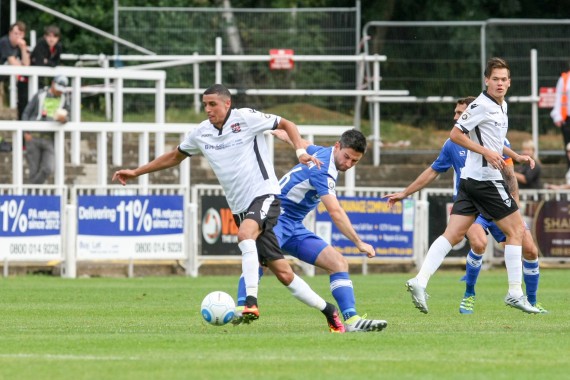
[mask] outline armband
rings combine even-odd
[[[301,148],[302,149],[296,149],[296,154],[297,158],[300,158],[301,155],[306,154],[307,154],[307,151],[305,149]]]

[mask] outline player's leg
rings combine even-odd
[[[460,242],[475,219],[475,215],[466,215],[452,214],[444,234],[437,238],[430,247],[418,274],[413,278],[406,282],[406,289],[410,292],[414,305],[423,313],[428,313],[426,288],[430,278],[440,266],[446,256],[454,245]]]
[[[247,294],[246,292],[245,281],[243,274],[241,274],[238,282],[237,301],[236,305],[239,306],[243,306],[245,305],[245,301]],[[261,279],[264,273],[263,268],[262,266],[259,266],[258,274],[259,276],[259,281],[261,281]]]
[[[315,235],[310,235],[298,243],[296,251],[297,257],[304,261],[312,264],[329,272],[330,286],[331,292],[339,307],[345,322],[345,327],[347,332],[359,332],[380,331],[387,326],[387,322],[383,320],[379,320],[367,319],[358,315],[356,308],[356,304],[353,286],[348,270],[348,262],[342,254]],[[315,257],[315,252],[319,253]]]
[[[479,215],[473,225],[468,229],[467,236],[471,248],[467,256],[466,265],[466,274],[465,278],[466,284],[465,296],[475,295],[475,287],[481,267],[484,254],[488,243],[487,236],[487,225],[489,222]]]
[[[525,284],[527,296],[529,303],[537,308],[541,313],[545,313],[549,312],[537,301],[537,294],[540,276],[539,265],[538,250],[535,244],[529,229],[525,223],[525,231],[522,244],[523,266],[523,279]]]
[[[238,245],[242,253],[242,271],[246,292],[246,298],[244,308],[242,312],[243,318],[249,320],[256,320],[259,316],[259,312],[257,302],[259,278],[259,266],[260,258],[258,252],[258,238],[268,229],[272,229],[277,222],[277,218],[280,212],[280,200],[274,195],[264,195],[254,199],[246,212],[239,214],[234,214],[234,219],[239,228],[238,231]]]
[[[327,302],[321,297],[300,277],[293,272],[288,262],[283,258],[279,259],[267,261],[267,265],[276,276],[281,283],[286,286],[294,297],[308,306],[321,311],[327,319],[327,323],[331,332],[343,333],[345,329],[339,317],[338,311],[335,306]]]
[[[518,212],[514,212],[496,221],[496,223],[506,236],[505,249],[504,253],[505,257],[505,265],[507,269],[509,288],[508,292],[505,298],[505,304],[528,313],[539,313],[539,310],[531,305],[524,294],[522,288],[522,243],[525,231],[521,214]]]
[[[244,310],[250,309],[256,318],[260,315],[257,309],[258,286],[259,280],[259,266],[258,253],[256,244],[256,240],[260,232],[258,223],[251,219],[245,219],[239,224],[238,237],[238,245],[242,254],[242,274],[244,282],[246,297]]]
[[[483,259],[483,255],[486,249],[487,243],[486,220],[480,216],[478,216],[475,221],[466,233],[471,248],[466,257],[466,273],[463,279],[465,280],[466,284],[464,295],[460,303],[459,312],[462,314],[471,314],[474,312],[475,298],[475,287],[482,264]]]

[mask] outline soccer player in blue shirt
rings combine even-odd
[[[475,287],[480,270],[484,253],[487,245],[487,234],[490,233],[498,243],[503,243],[507,240],[504,234],[495,223],[486,219],[479,215],[466,234],[471,247],[466,260],[466,274],[464,278],[466,282],[466,289],[459,310],[461,314],[470,314],[474,313],[475,295]],[[467,149],[455,143],[448,139],[444,144],[439,155],[432,165],[425,170],[419,177],[402,192],[387,195],[388,203],[393,204],[424,188],[440,174],[445,172],[453,166],[455,179],[454,194],[454,200],[457,193],[461,171],[465,165]],[[526,287],[527,296],[529,303],[539,309],[542,314],[547,312],[536,299],[539,280],[539,274],[538,251],[529,230],[526,225],[523,243],[523,277]],[[505,157],[505,166],[502,173],[508,186],[512,190],[513,196],[518,202],[518,185],[514,173],[512,158]],[[454,112],[454,120],[456,121],[475,98],[470,97],[458,99]],[[507,140],[505,146],[510,146]]]
[[[343,133],[339,141],[330,147],[311,145],[307,140],[304,147],[309,154],[317,158],[323,163],[319,169],[314,165],[297,165],[279,180],[281,191],[280,199],[282,211],[274,230],[283,251],[305,262],[326,270],[330,275],[330,288],[344,319],[345,332],[359,332],[380,331],[388,325],[385,320],[372,320],[359,316],[356,309],[353,285],[348,272],[348,263],[345,257],[333,247],[303,225],[304,218],[322,201],[334,223],[341,232],[354,243],[357,248],[369,257],[375,256],[374,248],[360,239],[346,213],[342,208],[336,196],[336,181],[339,172],[345,172],[358,163],[366,151],[366,137],[360,132],[353,129]],[[241,279],[238,288],[238,307],[244,300],[245,288]],[[276,137],[290,143],[289,139],[278,131],[272,131]],[[234,323],[240,323],[239,314]]]

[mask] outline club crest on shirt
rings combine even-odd
[[[230,126],[230,129],[231,127],[233,133],[237,133],[241,132],[241,128],[239,123],[235,123]]]
[[[335,189],[336,184],[334,180],[332,178],[328,178],[327,181],[327,185],[329,190],[334,191]]]

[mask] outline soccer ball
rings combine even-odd
[[[232,320],[235,312],[235,303],[232,297],[227,293],[220,291],[214,291],[207,295],[202,302],[201,307],[201,314],[205,321],[213,325],[220,326],[226,324]]]

